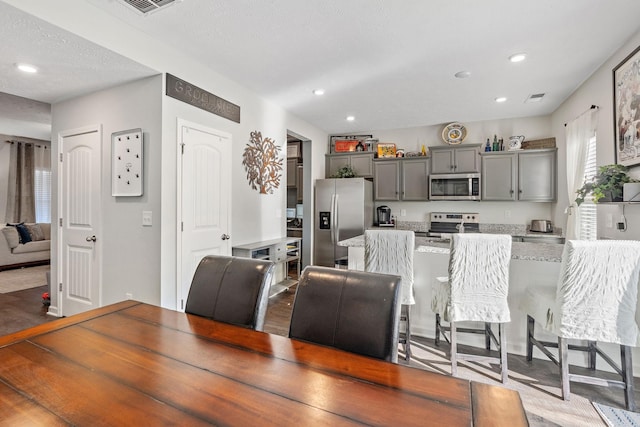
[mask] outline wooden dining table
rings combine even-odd
[[[266,333],[254,331],[135,301],[125,301],[0,337],[0,425],[91,425],[176,425],[307,426],[324,425],[517,426],[528,425],[520,397],[516,391],[408,367]]]

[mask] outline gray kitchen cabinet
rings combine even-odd
[[[534,150],[522,151],[518,153],[518,200],[523,201],[555,201],[557,197],[557,172],[556,149],[550,149],[546,150]]]
[[[480,144],[472,144],[472,145],[452,147],[450,146],[434,147],[430,147],[431,157],[431,174],[437,174],[460,173],[469,173],[480,172],[480,159],[479,150]]]
[[[428,201],[428,188],[429,158],[410,158],[390,160],[374,160],[374,199],[378,201]]]
[[[334,176],[339,169],[345,166],[350,165],[356,173],[357,177],[373,177],[373,160],[374,152],[369,152],[365,153],[359,152],[354,153],[345,153],[329,154],[325,155],[325,160],[326,166],[325,177],[330,178]]]
[[[296,187],[297,169],[297,159],[295,158],[288,158],[287,161],[287,187]]]
[[[517,153],[495,153],[493,154],[482,154],[482,164],[481,187],[482,200],[503,201],[513,201],[517,200]]]
[[[514,152],[487,153],[482,155],[482,200],[503,201],[519,201],[548,202],[556,200],[557,184],[556,149],[542,149],[538,150],[525,150]]]
[[[303,173],[304,173],[304,169],[303,164],[299,163],[296,167],[296,179],[297,195],[297,199],[299,203],[302,203],[303,199],[304,176]]]

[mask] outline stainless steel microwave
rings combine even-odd
[[[429,196],[430,200],[480,200],[480,173],[470,173],[468,174],[437,174],[429,176]]]

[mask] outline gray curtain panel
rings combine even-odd
[[[34,144],[30,143],[16,142],[11,142],[10,158],[9,181],[7,197],[6,216],[7,222],[35,222],[34,178]]]

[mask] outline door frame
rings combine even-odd
[[[102,124],[94,124],[76,128],[70,129],[59,132],[57,138],[58,144],[55,162],[57,165],[57,178],[56,182],[57,190],[57,217],[54,223],[52,220],[52,230],[55,230],[57,235],[55,273],[50,275],[51,285],[50,293],[57,296],[57,306],[55,311],[51,310],[51,314],[61,317],[64,317],[64,301],[62,287],[62,278],[66,270],[63,264],[63,256],[64,228],[61,224],[62,220],[62,213],[64,209],[65,196],[63,182],[65,170],[63,159],[64,148],[63,143],[64,138],[76,135],[91,133],[98,133],[98,139],[99,160],[100,168],[99,174],[100,184],[100,193],[97,200],[98,206],[98,211],[102,213],[102,198],[103,194],[102,179],[102,161],[103,133]],[[102,266],[103,262],[102,249],[102,238],[93,244],[100,245],[96,267],[98,270],[98,307],[102,306],[103,297],[102,276]],[[102,218],[101,214],[96,222],[101,231],[103,227]]]
[[[183,295],[182,286],[183,262],[183,241],[182,224],[183,220],[182,199],[183,182],[182,153],[183,146],[182,137],[182,127],[189,127],[207,133],[227,138],[230,142],[231,155],[232,155],[233,141],[231,133],[218,130],[199,123],[192,122],[178,117],[176,128],[176,213],[176,221],[175,225],[176,239],[176,311],[184,311],[184,307],[180,307],[180,301],[184,301],[186,306],[187,295]],[[228,229],[231,230],[232,223],[231,206],[231,199],[229,201]]]

